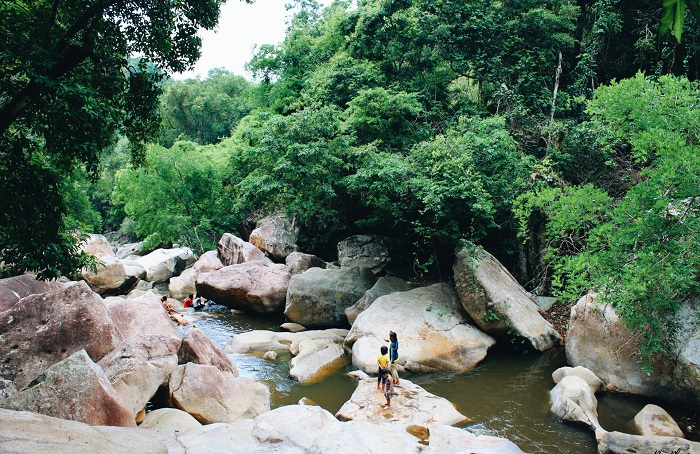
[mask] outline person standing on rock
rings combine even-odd
[[[389,349],[390,365],[390,369],[394,385],[395,384],[399,385],[399,379],[398,374],[395,363],[398,358],[398,351],[399,345],[396,332],[390,331],[389,334],[389,340],[390,344]]]
[[[384,391],[384,395],[386,399],[386,404],[382,408],[390,408],[390,403],[393,392],[394,386],[394,382],[387,369],[383,369],[383,378],[386,383],[386,387]]]
[[[387,371],[390,358],[389,359],[388,349],[385,345],[380,348],[380,354],[377,359],[378,369],[378,374],[377,389],[380,389],[380,383],[383,392],[385,387],[384,372]]]

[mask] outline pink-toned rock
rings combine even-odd
[[[65,288],[65,284],[53,281],[45,281],[37,280],[35,275],[24,274],[26,275],[0,279],[0,312],[10,308],[21,299],[29,295],[38,294],[56,291]]]
[[[268,262],[254,261],[224,267],[217,271],[200,275],[196,284],[197,292],[201,295],[218,303],[234,309],[263,314],[279,313],[284,310],[286,296],[291,274],[285,265]]]
[[[249,242],[264,252],[269,256],[275,260],[283,260],[290,254],[299,250],[296,244],[299,228],[282,215],[274,215],[263,218],[256,224],[256,228],[251,232]]]
[[[84,350],[79,350],[69,357],[47,369],[41,376],[38,384],[17,393],[0,403],[5,408],[16,410],[30,411],[50,416],[82,422],[92,425],[135,426],[134,415],[125,406],[105,376],[101,368],[95,364]]]
[[[194,263],[193,268],[199,273],[216,271],[224,266],[218,256],[218,251],[214,250],[212,251],[208,251],[201,255],[199,259]]]
[[[13,380],[16,387],[22,389],[50,366],[66,358],[77,351],[85,349],[94,361],[98,361],[114,349],[120,340],[115,325],[110,318],[103,299],[89,288],[83,281],[59,291],[29,296],[20,300],[10,309],[0,313],[0,357],[2,361],[3,376]]]
[[[98,363],[116,392],[135,418],[138,413],[155,394],[159,387],[167,383],[171,374],[176,368],[178,364],[178,358],[177,354],[181,341],[177,336],[157,335],[138,335],[130,338],[105,357]]]
[[[96,256],[99,255],[107,255],[115,257],[116,255],[108,241],[106,237],[102,235],[96,234],[88,234],[88,238],[81,243],[81,250],[88,253]]]
[[[126,340],[137,335],[164,335],[178,337],[177,332],[165,310],[160,300],[159,296],[151,292],[147,292],[140,297],[110,301],[107,307],[110,316],[113,321],[122,340]]]
[[[265,255],[265,253],[253,245],[230,233],[224,233],[218,244],[218,257],[222,264],[226,266],[253,261],[273,262]]]
[[[203,424],[222,422],[232,422],[246,418],[253,418],[265,412],[270,410],[270,394],[267,387],[248,377],[235,377],[232,373],[223,372],[214,366],[190,363],[179,366],[171,376],[169,383],[170,401],[171,405],[181,409],[192,415]]]
[[[111,255],[100,255],[98,258],[101,262],[95,270],[83,270],[82,275],[82,279],[86,281],[92,290],[102,295],[124,294],[128,292],[139,279],[135,276],[127,275],[126,270],[122,262],[118,259]]]
[[[640,434],[644,436],[663,436],[684,438],[683,432],[671,415],[662,408],[656,405],[648,404],[634,417],[633,422]]]
[[[314,267],[325,269],[326,267],[326,262],[314,255],[302,253],[303,252],[293,252],[285,258],[285,264],[289,267],[291,274],[297,274],[302,273],[307,270]]]
[[[207,335],[196,327],[188,331],[184,336],[178,353],[179,363],[184,364],[190,362],[205,365],[212,365],[224,372],[229,372],[238,377],[238,371],[235,365],[228,355],[225,354],[222,349],[213,344]]]

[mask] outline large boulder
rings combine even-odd
[[[0,452],[16,454],[55,454],[59,453],[82,454],[108,453],[131,454],[166,454],[170,452],[164,443],[159,440],[155,431],[142,430],[136,428],[91,426],[81,422],[47,416],[30,412],[0,409],[0,424],[2,424],[2,433],[0,437]]]
[[[230,233],[224,233],[219,241],[217,249],[220,262],[225,266],[233,265],[253,261],[271,262],[271,260],[259,249],[253,245]]]
[[[218,256],[218,251],[212,250],[213,251],[208,251],[201,255],[199,259],[196,261],[192,267],[196,272],[200,273],[216,271],[224,266]]]
[[[191,294],[194,295],[196,292],[196,279],[199,274],[193,267],[185,270],[178,276],[170,278],[168,288],[171,297],[178,300],[183,300]]]
[[[302,384],[307,385],[317,383],[339,370],[348,363],[348,359],[340,341],[336,342],[331,339],[320,339],[314,340],[308,339],[292,345],[290,348],[293,354],[295,354],[290,363],[290,367],[289,376]]]
[[[45,281],[37,280],[35,275],[26,274],[19,276],[0,279],[0,312],[10,308],[21,299],[30,295],[52,292],[65,288],[65,284],[54,281]]]
[[[338,243],[337,247],[338,253],[338,260],[341,267],[349,267],[370,268],[374,274],[380,274],[391,260],[387,243],[386,238],[380,236],[366,235],[357,235],[348,238]]]
[[[100,360],[98,364],[126,407],[131,411],[134,418],[154,395],[160,386],[166,384],[171,374],[178,365],[178,350],[180,346],[180,338],[166,335],[138,335],[130,338],[109,354]]]
[[[598,454],[618,454],[641,453],[667,453],[700,454],[700,443],[686,440],[681,438],[662,436],[644,436],[634,435],[618,432],[608,432],[597,438],[598,446]]]
[[[190,294],[194,295],[196,292],[196,281],[199,274],[212,272],[220,269],[224,266],[219,259],[217,251],[208,251],[197,260],[192,267],[185,270],[178,276],[170,278],[168,289],[172,298],[183,300]]]
[[[360,313],[366,309],[378,298],[385,295],[397,292],[403,292],[413,289],[412,285],[402,279],[395,277],[380,277],[373,287],[365,292],[361,298],[356,303],[345,310],[346,315],[350,325],[354,324],[357,317]]]
[[[145,335],[163,335],[171,337],[178,337],[177,331],[173,325],[162,304],[158,295],[149,291],[138,297],[126,299],[115,299],[110,301],[107,306],[108,313],[115,326],[121,340],[127,340],[134,336]]]
[[[108,314],[104,301],[83,282],[79,282],[62,290],[54,292],[28,296],[17,302],[14,306],[0,314],[0,358],[2,358],[2,374],[5,378],[13,380],[19,390],[26,386],[47,368],[84,348],[94,361],[98,361],[114,349],[119,341],[118,333],[114,324]]]
[[[358,386],[350,398],[340,409],[335,416],[342,421],[368,421],[374,423],[380,423],[389,419],[393,423],[432,426],[441,424],[454,425],[472,422],[469,418],[458,412],[452,403],[445,399],[430,393],[403,377],[400,387],[396,387],[394,395],[391,400],[391,407],[383,409],[382,405],[385,401],[384,395],[376,389],[376,379],[366,379],[358,381]]]
[[[224,348],[225,352],[231,354],[262,353],[270,351],[291,351],[291,345],[299,343],[304,340],[311,340],[328,339],[334,342],[342,342],[348,334],[348,330],[342,329],[328,329],[326,330],[311,330],[299,332],[278,332],[259,330],[255,330],[233,335]]]
[[[558,384],[564,376],[574,375],[584,380],[589,386],[594,393],[605,390],[605,384],[593,372],[586,368],[581,366],[575,367],[562,367],[556,370],[552,374],[552,378],[555,384]]]
[[[377,369],[376,361],[381,346],[387,345],[388,331],[391,329],[397,333],[399,342],[399,358],[397,363],[407,369],[418,373],[442,371],[469,371],[485,358],[488,348],[495,343],[494,339],[469,324],[467,315],[459,303],[456,293],[450,285],[443,283],[402,292],[394,293],[380,297],[366,310],[358,316],[345,341],[347,345],[352,347],[353,366],[370,373],[375,373]]]
[[[292,276],[289,283],[284,314],[290,320],[306,327],[324,327],[341,326],[348,323],[344,311],[358,301],[366,291],[374,285],[375,281],[374,275],[368,268],[351,268],[329,269],[312,268],[303,273]]]
[[[14,410],[31,411],[51,416],[83,422],[92,425],[135,426],[134,414],[126,407],[105,376],[101,368],[93,362],[84,350],[79,350],[67,358],[48,368],[37,380],[37,384],[21,391],[0,402],[2,407]]]
[[[134,277],[139,279],[137,280],[146,280],[147,274],[145,268],[135,261],[131,260],[123,259],[121,262],[124,268],[127,277]],[[152,281],[148,283],[152,285]]]
[[[481,248],[468,244],[456,253],[456,258],[453,268],[456,288],[462,305],[480,328],[492,335],[500,336],[515,333],[529,341],[534,349],[544,351],[562,342],[561,337],[551,325],[540,314],[536,303],[531,296],[496,258]]]
[[[0,410],[0,420],[3,424],[3,431],[0,437],[0,451],[16,454],[54,454],[60,452],[87,454],[112,452],[119,453],[226,453],[239,454],[276,452],[285,453],[329,453],[348,454],[386,452],[451,454],[456,453],[505,454],[522,454],[515,444],[504,439],[488,436],[477,436],[463,429],[442,425],[435,425],[428,427],[385,422],[375,424],[364,421],[340,422],[327,411],[317,406],[288,405],[265,413],[253,419],[245,419],[232,423],[221,423],[189,428],[185,427],[173,428],[158,426],[158,430],[117,427],[91,427],[81,423],[57,419],[31,413]]]
[[[550,392],[551,402],[552,400],[551,412],[563,421],[580,423],[586,425],[598,433],[602,433],[604,431],[599,423],[597,409],[598,402],[593,391],[587,382],[583,379],[574,375],[567,375],[562,378]]]
[[[95,256],[106,255],[114,257],[116,256],[109,242],[105,236],[97,234],[88,234],[87,238],[81,242],[80,246],[81,250]]]
[[[189,414],[181,410],[172,408],[161,408],[147,413],[143,421],[139,426],[140,428],[149,429],[173,429],[180,430],[198,427],[202,427],[202,424]]]
[[[314,255],[302,253],[303,252],[293,252],[285,258],[285,263],[292,274],[299,274],[311,268],[319,268],[326,269],[326,262]]]
[[[185,364],[189,362],[205,365],[212,365],[224,372],[229,372],[238,377],[238,371],[236,366],[227,354],[214,344],[204,332],[196,328],[192,328],[183,337],[181,345],[178,354],[178,360],[180,364]]]
[[[235,377],[232,373],[223,372],[214,366],[190,363],[179,366],[171,376],[169,383],[170,402],[176,407],[191,414],[199,421],[204,424],[220,422],[232,422],[245,418],[253,418],[265,412],[270,410],[270,394],[267,387],[248,377]]]
[[[668,355],[658,356],[653,363],[653,370],[649,375],[642,370],[639,361],[639,335],[627,329],[614,308],[599,301],[596,293],[590,293],[580,299],[572,309],[566,341],[567,360],[571,364],[587,367],[603,380],[609,390],[650,396],[665,399],[687,405],[700,405],[700,337],[696,336],[700,328],[699,304],[696,299],[684,301],[675,317],[676,322],[680,328],[676,334],[674,350]]]
[[[289,221],[285,216],[275,215],[266,217],[257,222],[256,227],[251,233],[249,237],[249,242],[264,252],[274,260],[279,261],[283,260],[290,254],[299,250],[299,248],[296,243],[298,237],[299,229],[294,223]]]
[[[640,434],[646,436],[664,436],[684,438],[684,434],[674,419],[662,408],[656,405],[648,404],[634,417],[633,424]]]
[[[94,291],[102,295],[110,295],[126,293],[131,289],[138,279],[136,276],[131,276],[127,275],[124,265],[120,260],[110,255],[102,255],[98,256],[100,263],[95,270],[89,269],[82,270],[82,278],[90,287]]]
[[[234,309],[263,314],[281,313],[284,309],[287,291],[290,280],[291,274],[285,265],[258,261],[254,261],[224,267],[214,272],[202,274],[197,280],[196,285],[197,293],[217,303]]]
[[[120,259],[125,259],[129,257],[138,255],[142,253],[142,249],[145,242],[138,242],[136,243],[130,243],[119,247],[116,252],[116,257]]]
[[[184,270],[195,262],[195,256],[189,248],[175,248],[171,249],[158,249],[136,260],[147,272],[146,280],[157,283],[166,282],[172,277],[178,275]]]

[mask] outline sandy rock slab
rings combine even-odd
[[[523,454],[516,445],[505,439],[486,436],[476,436],[465,430],[443,425],[428,427],[384,422],[377,424],[366,421],[340,422],[329,412],[319,407],[292,405],[278,408],[251,419],[245,419],[232,423],[209,424],[201,427],[159,430],[115,427],[91,427],[84,424],[23,412],[0,411],[0,423],[3,429],[0,433],[0,451],[18,454],[103,453],[242,454],[258,453],[315,454],[431,453],[438,454],[470,453],[487,454]]]
[[[405,379],[400,379],[400,385],[395,388],[395,393],[391,400],[391,407],[386,409],[381,406],[386,402],[383,393],[376,388],[377,380],[375,378],[361,380],[351,397],[336,414],[337,418],[344,421],[368,421],[374,423],[390,422],[395,423],[427,426],[443,424],[454,425],[470,422],[470,418],[458,412],[452,403],[445,399],[432,394],[420,387]]]

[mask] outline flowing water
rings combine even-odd
[[[579,454],[596,453],[596,445],[593,432],[583,426],[562,423],[549,412],[549,392],[554,385],[550,376],[554,370],[567,364],[562,348],[539,354],[524,355],[490,351],[488,357],[475,369],[467,373],[404,374],[408,379],[432,393],[450,400],[461,413],[471,418],[475,422],[462,426],[473,433],[497,436],[512,440],[526,453]],[[271,392],[272,408],[297,403],[305,396],[332,413],[337,412],[353,393],[356,382],[343,374],[351,370],[351,366],[315,385],[302,386],[288,377],[290,353],[279,354],[277,361],[271,363],[255,355],[235,355],[234,360],[241,375],[253,378],[267,385]],[[220,348],[226,344],[231,335],[255,329],[278,331],[283,318],[266,318],[235,314],[220,306],[214,306],[214,311],[194,315],[192,319]],[[605,429],[634,433],[629,422],[648,402],[642,399],[609,394],[598,395],[600,422]],[[684,416],[675,412],[663,405],[676,418]]]

